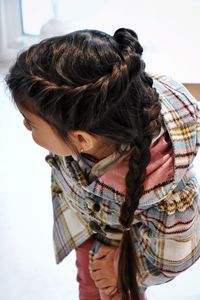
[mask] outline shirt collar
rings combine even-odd
[[[89,183],[99,177],[107,171],[107,170],[121,162],[122,158],[123,159],[130,154],[131,150],[131,149],[130,145],[127,145],[123,144],[118,151],[114,152],[108,156],[95,163],[88,159],[83,156],[83,155],[79,157],[75,154],[72,156],[74,160],[78,163],[80,167],[87,176],[88,178]]]

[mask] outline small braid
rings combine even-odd
[[[83,104],[82,98],[88,96],[93,113],[93,119],[99,117],[103,118],[107,111],[111,109],[111,105],[116,105],[119,99],[120,100],[126,92],[133,77],[137,75],[141,68],[141,63],[139,55],[134,54],[122,53],[119,62],[113,64],[110,73],[103,75],[94,82],[90,82],[80,85],[76,85],[68,80],[69,85],[64,84],[60,85],[57,83],[49,80],[44,76],[45,70],[42,70],[41,65],[35,64],[38,70],[39,75],[33,75],[31,71],[26,77],[26,81],[29,85],[28,93],[30,97],[34,97],[41,100],[41,105],[43,113],[42,116],[45,115],[50,103],[46,101],[46,96],[49,99],[54,99],[53,94],[56,94],[56,101],[53,102],[62,107],[62,100],[64,100],[66,106],[67,100],[68,99],[69,105],[74,106],[74,110]],[[27,61],[27,55],[30,62],[30,55],[35,55],[37,51],[29,49],[29,53],[25,56]],[[73,97],[73,104],[70,102]],[[117,93],[118,99],[115,98]],[[90,101],[91,97],[93,101]]]

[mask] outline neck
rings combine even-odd
[[[106,146],[101,148],[97,150],[98,149],[94,149],[97,151],[92,150],[94,151],[89,151],[86,153],[85,151],[85,154],[89,156],[94,159],[94,160],[99,161],[107,157],[112,154],[112,153],[116,151],[116,147],[115,147],[112,145],[106,145]]]

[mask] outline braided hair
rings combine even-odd
[[[132,225],[134,218],[134,214],[138,206],[139,200],[143,193],[146,168],[150,160],[150,146],[153,137],[160,132],[160,104],[158,94],[152,86],[154,81],[145,71],[145,65],[141,57],[143,50],[138,40],[137,34],[130,29],[120,28],[111,36],[98,30],[85,30],[73,32],[63,36],[46,39],[24,51],[18,57],[6,78],[6,82],[10,89],[15,103],[32,111],[42,118],[55,128],[66,141],[70,143],[67,133],[72,130],[80,129],[105,138],[119,149],[121,144],[127,144],[131,146],[131,152],[129,162],[129,168],[126,178],[126,190],[125,199],[121,206],[119,221],[123,231],[123,235],[120,246],[118,281],[117,285],[123,300],[131,299],[140,300],[137,278],[137,256]]]

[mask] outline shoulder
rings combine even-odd
[[[183,84],[177,81],[171,77],[167,75],[160,75],[156,74],[158,75],[152,75],[153,81],[153,85],[156,89],[159,94],[164,97],[169,103],[173,105],[182,106],[184,105],[184,107],[189,106],[196,108],[198,102],[186,88]]]
[[[180,93],[184,93],[189,95],[190,97],[191,95],[187,89],[186,89],[182,83],[176,80],[175,79],[168,75],[158,74],[154,74],[156,75],[152,75],[153,83],[154,81],[154,86],[159,89],[164,91],[165,90],[170,90],[179,91]]]
[[[178,124],[186,125],[194,125],[195,128],[199,118],[199,108],[198,110],[199,105],[198,101],[194,98],[190,92],[185,88],[183,84],[166,75],[153,75],[153,85],[159,94],[160,100],[162,107],[162,112],[166,117],[168,121],[173,123],[174,126],[179,127]]]

